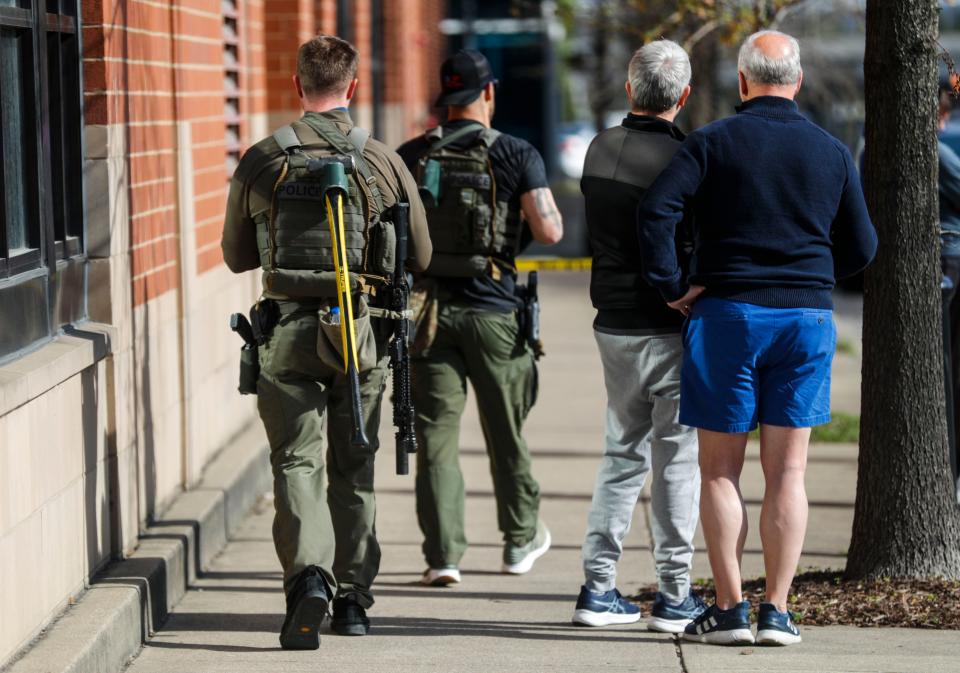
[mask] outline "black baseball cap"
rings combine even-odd
[[[477,99],[487,84],[498,82],[494,77],[489,63],[482,53],[469,49],[462,49],[444,61],[441,67],[441,80],[442,92],[435,103],[436,107],[457,106],[468,105]]]

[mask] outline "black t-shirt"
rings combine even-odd
[[[498,199],[507,201],[511,210],[519,211],[521,195],[532,190],[548,186],[543,158],[528,141],[502,133],[490,148],[489,155],[493,170]],[[515,295],[516,276],[512,273],[504,272],[499,280],[495,280],[488,274],[473,278],[443,278],[444,287],[452,291],[458,300],[480,309],[503,312],[513,311],[520,305]],[[429,151],[430,143],[423,135],[402,144],[397,151],[412,173],[416,174],[418,160]],[[470,133],[447,146],[453,149],[466,149],[477,143],[477,134]],[[476,122],[468,120],[455,120],[443,124],[443,134],[447,135]],[[529,233],[524,231],[520,239],[530,241]]]

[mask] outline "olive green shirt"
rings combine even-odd
[[[221,244],[226,265],[235,273],[260,268],[260,261],[254,217],[270,209],[273,191],[284,162],[285,154],[273,137],[269,136],[248,149],[242,158],[231,180]],[[432,252],[424,209],[413,177],[397,154],[379,141],[372,138],[364,146],[363,155],[376,179],[386,209],[398,202],[410,203],[408,267],[414,271],[424,271],[429,264]],[[304,124],[297,124],[295,129],[304,151],[323,150],[330,146],[311,128]],[[308,112],[303,117],[320,116],[332,121],[346,135],[354,125],[347,111],[332,110],[320,113]]]

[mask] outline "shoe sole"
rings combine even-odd
[[[754,644],[755,641],[752,632],[748,629],[731,629],[702,634],[689,634],[684,631],[683,639],[687,641],[719,645],[731,645],[729,646]]]
[[[583,609],[579,609],[574,612],[572,623],[579,626],[598,627],[635,623],[640,620],[641,616],[639,612],[635,614],[626,614],[600,613]]]
[[[320,642],[319,630],[327,613],[327,600],[319,595],[307,595],[300,600],[295,609],[294,615],[286,629],[280,634],[280,643],[283,649],[300,650],[314,650],[319,648]]]
[[[529,572],[532,568],[536,560],[545,554],[550,548],[552,541],[551,533],[547,529],[545,543],[540,547],[534,550],[521,561],[515,564],[502,564],[502,573],[514,575],[521,575]]]
[[[459,574],[457,575],[441,575],[435,578],[431,581],[426,581],[426,578],[421,578],[420,583],[422,586],[435,587],[444,587],[459,584],[461,581]]]
[[[670,619],[652,616],[647,620],[647,629],[651,631],[665,633],[676,634],[683,633],[686,627],[692,620],[688,619]]]
[[[364,636],[368,634],[369,630],[369,626],[360,624],[339,625],[332,621],[331,626],[331,630],[341,636]]]
[[[797,644],[803,641],[801,636],[788,633],[778,630],[770,629],[758,630],[755,643],[765,645],[784,646]]]

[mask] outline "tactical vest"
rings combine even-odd
[[[431,145],[418,162],[418,183],[426,211],[429,232],[433,246],[433,252],[427,275],[445,277],[474,277],[488,273],[497,279],[503,268],[514,270],[514,259],[519,249],[520,209],[512,209],[507,201],[498,199],[496,182],[489,154],[490,148],[501,133],[478,124],[471,124],[444,137],[442,126],[431,130],[424,136]],[[479,130],[476,142],[466,149],[454,149],[449,146],[456,140]]]
[[[275,183],[269,212],[255,218],[261,266],[264,271],[264,290],[291,297],[328,297],[336,295],[332,241],[324,198],[325,184],[322,170],[311,170],[310,159],[341,155],[352,156],[357,172],[348,175],[349,190],[343,204],[344,234],[348,268],[352,276],[381,283],[392,273],[395,240],[391,241],[392,225],[379,219],[384,209],[381,193],[362,153],[370,134],[355,126],[346,136],[329,120],[322,118],[304,118],[275,132],[274,138],[285,154],[283,166]],[[294,127],[301,124],[308,126],[327,144],[327,148],[305,151]]]

